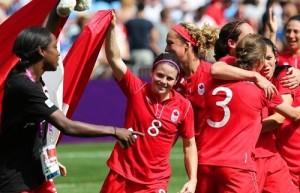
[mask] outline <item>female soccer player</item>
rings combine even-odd
[[[279,65],[289,65],[299,69],[300,67],[300,32],[299,34],[300,28],[300,15],[296,15],[296,16],[291,17],[286,24],[285,29],[285,36],[287,47],[286,45],[287,49],[282,53],[279,54],[279,62],[278,60]]]
[[[274,108],[278,112],[295,120],[299,120],[299,109],[292,108],[289,104],[283,102],[282,98],[278,95],[274,95],[271,100],[267,99],[263,91],[251,82],[247,81],[235,81],[213,80],[209,86],[206,96],[207,117],[206,122],[206,126],[202,132],[202,138],[199,151],[198,180],[197,189],[201,192],[258,192],[258,188],[256,180],[254,156],[255,146],[261,130],[261,115],[262,109],[266,106]],[[246,70],[259,72],[263,69],[266,50],[266,46],[263,37],[258,35],[247,35],[237,44],[236,51],[236,65],[241,68]]]
[[[195,118],[195,137],[197,143],[197,138],[200,134],[203,124],[204,110],[203,112],[204,104],[204,99],[203,97],[206,90],[206,82],[211,79],[210,70],[212,64],[204,60],[207,54],[208,50],[213,48],[215,42],[218,36],[218,32],[216,28],[211,26],[207,25],[200,29],[193,24],[189,23],[181,23],[172,27],[172,28],[168,33],[166,41],[167,45],[165,51],[175,54],[179,60],[182,70],[181,76],[179,81],[178,81],[175,89],[188,99],[190,100],[193,106]]]
[[[196,183],[197,161],[197,153],[194,135],[194,123],[193,110],[189,101],[172,89],[178,79],[180,72],[178,61],[176,57],[169,53],[162,53],[154,61],[151,72],[151,82],[147,83],[143,82],[132,73],[121,59],[119,50],[115,37],[115,27],[116,19],[114,18],[108,32],[105,48],[108,61],[112,68],[119,85],[127,98],[127,105],[125,121],[125,126],[146,134],[143,138],[137,137],[134,146],[124,149],[117,143],[107,163],[110,169],[110,171],[100,191],[102,193],[144,192],[156,192],[163,193],[167,192],[168,185],[171,174],[171,169],[169,161],[171,148],[176,141],[179,135],[183,141],[184,160],[188,177],[188,181],[182,188],[181,193],[195,192]]]

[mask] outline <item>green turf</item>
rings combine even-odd
[[[68,173],[67,177],[59,177],[55,178],[56,188],[57,186],[58,193],[98,193],[102,184],[102,183],[106,176],[108,171],[108,167],[106,165],[106,161],[110,154],[113,147],[114,143],[106,142],[101,143],[73,144],[60,144],[58,147],[58,158],[60,162],[64,164],[67,168]],[[173,148],[171,156],[171,162],[173,170],[169,187],[169,192],[172,193],[178,192],[186,181],[187,179],[186,174],[184,169],[182,147],[182,143],[180,139]]]

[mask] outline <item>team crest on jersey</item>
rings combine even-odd
[[[204,83],[200,83],[198,86],[198,93],[199,95],[203,95],[205,92],[205,87]]]
[[[176,122],[178,119],[180,114],[178,110],[173,110],[171,117],[172,122]]]
[[[165,193],[167,192],[163,189],[159,189],[158,193]]]

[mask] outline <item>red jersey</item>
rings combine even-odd
[[[268,131],[270,132],[261,133],[257,143],[255,153],[255,157],[268,157],[272,156],[276,153],[278,153],[278,151],[276,147],[276,143],[275,138],[274,131]],[[287,88],[284,88],[280,83],[279,81],[285,76],[286,76],[287,71],[285,70],[284,70],[280,72],[278,76],[272,79],[272,83],[275,85],[278,90],[278,92],[280,95],[285,94],[290,92],[291,91]],[[262,117],[265,118],[274,113],[274,109],[272,108],[266,108],[268,107],[264,108],[264,109]]]
[[[209,16],[214,19],[218,27],[222,27],[225,24],[226,20],[224,12],[225,12],[225,9],[221,4],[217,3],[213,3],[209,5],[208,5],[206,9],[205,14]]]
[[[278,64],[281,65],[289,65],[296,68],[300,69],[300,56],[292,56],[288,53],[290,52],[282,52],[284,53],[280,53],[278,59]]]
[[[200,164],[223,166],[237,168],[255,171],[254,154],[255,146],[261,130],[261,115],[262,109],[266,106],[274,107],[283,101],[280,95],[274,96],[271,101],[268,101],[263,91],[257,87],[254,83],[243,81],[219,81],[213,80],[209,86],[205,96],[207,117],[206,126],[201,134],[200,139],[199,160]]]
[[[187,139],[194,137],[194,123],[193,110],[190,102],[174,90],[172,90],[170,99],[161,102],[157,100],[152,90],[151,85],[140,80],[128,69],[123,79],[118,83],[127,98],[127,103],[125,119],[125,128],[133,128],[133,130],[145,133],[144,137],[138,136],[135,144],[123,150],[117,142],[107,163],[110,168],[124,177],[135,182],[145,184],[151,184],[170,177],[171,171],[169,160],[171,149],[178,136]]]
[[[257,142],[255,152],[255,156],[256,158],[261,157],[269,157],[274,155],[277,151],[275,143],[275,137],[273,131],[269,131],[271,132],[261,133]],[[236,62],[236,57],[228,55],[223,57],[218,61],[221,61],[233,66],[235,66]],[[273,108],[264,107],[262,111],[262,118],[265,118],[269,116],[269,114],[273,114]]]
[[[224,62],[229,65],[234,66],[236,65],[236,57],[234,56],[227,55],[219,59],[220,62]]]
[[[267,131],[269,132],[260,133],[260,135],[256,145],[255,153],[255,157],[258,158],[270,157],[275,155],[278,151],[276,147],[275,136],[273,131]],[[262,112],[262,119],[265,118],[274,113],[274,109],[272,108],[265,107]]]
[[[204,122],[205,111],[204,110],[205,106],[204,95],[206,91],[206,86],[208,81],[211,80],[210,70],[211,68],[211,64],[207,62],[203,61],[201,61],[196,71],[192,76],[185,78],[181,78],[177,85],[176,86],[175,90],[177,91],[190,101],[193,107],[194,112],[195,124],[195,133],[196,139],[200,132],[201,128],[203,128]]]
[[[299,178],[300,174],[300,121],[295,122],[290,120],[286,118],[282,126],[277,130],[276,135],[276,142],[278,149],[279,152],[285,161],[286,161],[289,168],[292,174],[297,175]],[[284,88],[279,82],[281,78],[285,75],[286,75],[286,71],[283,71],[279,77],[278,82],[275,86],[277,87],[279,92],[282,94],[291,94],[293,98],[293,101],[292,106],[297,107],[295,106],[300,106],[300,88],[299,86],[294,89],[291,90],[287,88]]]

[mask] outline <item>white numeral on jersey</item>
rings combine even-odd
[[[215,122],[209,119],[208,118],[207,122],[210,126],[215,128],[219,128],[225,125],[228,121],[230,117],[230,110],[227,105],[231,100],[232,98],[232,92],[229,88],[223,87],[218,87],[213,90],[212,95],[216,95],[218,92],[222,91],[226,93],[226,97],[224,101],[220,101],[216,102],[216,105],[222,107],[224,110],[224,118],[219,122]]]
[[[152,121],[152,124],[148,129],[147,131],[150,136],[154,136],[153,137],[158,135],[159,133],[159,129],[162,125],[162,124],[159,120],[155,119]]]

